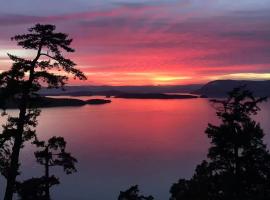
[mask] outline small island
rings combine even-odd
[[[95,105],[99,105],[104,104],[111,103],[111,100],[105,99],[89,99],[91,100],[87,100],[86,103],[86,104]]]

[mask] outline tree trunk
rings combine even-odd
[[[16,178],[18,174],[19,163],[19,159],[20,151],[23,140],[22,140],[24,129],[24,124],[26,112],[26,100],[21,104],[24,104],[21,108],[20,110],[19,119],[17,127],[17,131],[16,136],[14,139],[14,145],[12,149],[11,161],[9,171],[8,169],[7,182],[4,200],[12,200],[14,191],[15,189],[16,182]]]
[[[50,200],[50,193],[49,178],[49,151],[47,146],[46,148],[46,155],[45,160],[46,158],[45,163],[45,198],[46,200]]]
[[[235,167],[235,178],[234,182],[235,180],[234,191],[235,199],[238,200],[240,196],[241,192],[240,177],[239,154],[239,148],[240,150],[239,141],[239,130],[235,129],[236,139],[235,138],[234,151]]]
[[[15,187],[16,183],[16,178],[18,174],[20,149],[23,143],[23,135],[24,131],[25,121],[27,106],[29,100],[29,96],[30,90],[32,86],[34,78],[35,67],[37,62],[40,57],[41,52],[42,48],[42,42],[41,42],[36,56],[34,60],[32,62],[32,66],[30,70],[29,78],[25,87],[23,91],[21,102],[19,109],[20,110],[18,122],[17,127],[17,132],[15,137],[14,138],[14,145],[12,149],[11,162],[9,169],[8,168],[7,182],[4,200],[12,200]]]

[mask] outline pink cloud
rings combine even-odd
[[[100,76],[89,76],[94,82],[102,83],[107,78],[111,80],[117,79],[116,74],[126,81],[127,77],[137,83],[136,79],[142,80],[137,76],[123,76],[120,72],[129,72],[166,73],[193,77],[195,79],[209,75],[245,72],[256,72],[265,73],[270,71],[270,59],[269,55],[270,49],[270,30],[269,26],[270,16],[269,12],[257,13],[227,13],[226,15],[198,17],[198,10],[178,14],[170,11],[177,9],[172,5],[140,5],[132,4],[126,5],[122,4],[105,10],[70,14],[58,16],[50,16],[39,18],[24,17],[20,19],[14,16],[7,19],[8,23],[4,23],[0,16],[0,30],[7,29],[8,34],[14,29],[18,34],[23,26],[18,24],[37,22],[56,23],[59,30],[69,33],[74,39],[75,54],[71,56],[84,71],[96,73],[109,73],[111,78]],[[8,36],[0,36],[0,40],[4,39]],[[7,24],[13,24],[13,27],[6,27]]]

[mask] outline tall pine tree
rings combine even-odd
[[[85,75],[79,70],[75,68],[75,63],[69,59],[64,57],[61,51],[74,52],[70,45],[72,41],[67,34],[56,32],[54,25],[45,24],[45,25],[38,24],[33,27],[28,29],[29,33],[15,36],[11,39],[17,41],[18,45],[25,49],[35,51],[37,55],[32,59],[26,59],[14,55],[8,54],[13,63],[12,67],[9,71],[3,72],[0,76],[0,86],[1,104],[3,107],[5,102],[12,100],[18,103],[19,114],[18,117],[9,117],[7,124],[4,126],[4,130],[0,137],[1,157],[6,158],[2,164],[6,167],[0,171],[5,175],[7,182],[4,200],[12,200],[16,182],[16,178],[19,173],[19,161],[20,151],[25,141],[29,140],[35,137],[35,132],[34,128],[37,124],[36,118],[39,114],[39,111],[35,108],[31,107],[31,100],[35,97],[42,86],[46,86],[50,88],[64,86],[69,77],[64,74],[72,74],[76,78],[82,80],[86,79]]]

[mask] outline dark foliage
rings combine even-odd
[[[212,100],[217,110],[217,115],[221,120],[221,124],[217,126],[209,123],[206,133],[211,140],[211,146],[208,152],[208,161],[203,161],[203,163],[197,167],[195,174],[191,180],[181,180],[171,188],[171,199],[176,200],[206,199],[235,200],[253,200],[251,199],[265,200],[270,198],[270,155],[263,141],[264,133],[259,124],[253,119],[253,115],[256,115],[259,110],[258,104],[267,99],[263,98],[256,98],[247,90],[243,87],[235,89],[229,93],[229,97],[225,100]]]
[[[35,140],[33,143],[41,150],[35,152],[35,156],[38,163],[44,167],[44,175],[40,178],[34,178],[27,180],[22,183],[19,183],[17,187],[17,191],[22,200],[39,198],[42,200],[50,200],[50,189],[52,186],[60,183],[58,178],[53,175],[50,175],[50,168],[58,166],[61,166],[66,173],[66,174],[70,174],[76,171],[75,164],[77,161],[71,154],[66,152],[66,143],[63,137],[53,137],[48,140],[48,142]]]
[[[5,103],[10,100],[18,102],[19,116],[17,117],[13,117],[9,116],[3,132],[0,136],[0,152],[1,164],[0,168],[1,172],[7,179],[7,185],[4,200],[12,200],[13,194],[15,190],[16,178],[19,173],[19,159],[20,151],[23,146],[24,142],[35,138],[35,132],[34,128],[38,124],[36,119],[40,111],[31,105],[32,99],[37,97],[37,91],[39,91],[42,86],[46,86],[49,88],[55,88],[63,86],[69,78],[66,74],[72,74],[74,78],[78,78],[81,80],[85,80],[86,78],[82,72],[75,68],[75,63],[62,55],[62,51],[69,52],[75,52],[70,46],[72,40],[64,33],[55,32],[55,26],[48,24],[43,25],[38,24],[33,27],[28,29],[29,33],[21,35],[17,35],[11,39],[16,41],[18,45],[25,49],[35,50],[36,54],[33,59],[26,59],[14,55],[8,54],[13,63],[11,69],[0,74],[0,106],[5,110]],[[60,71],[57,74],[53,71]]]
[[[17,183],[17,192],[19,196],[19,200],[47,200],[46,191],[46,187],[49,186],[49,188],[55,185],[59,184],[59,180],[55,177],[54,176],[50,176],[49,178],[44,177],[38,178],[32,178],[21,183]]]
[[[136,185],[134,186],[133,186],[129,189],[123,192],[121,191],[119,196],[118,199],[119,200],[153,200],[155,199],[151,196],[144,196],[139,194],[139,189],[137,185]]]
[[[63,137],[51,137],[46,144],[44,141],[36,141],[34,142],[40,150],[35,152],[35,156],[37,160],[37,162],[47,168],[59,166],[63,167],[64,171],[68,174],[70,174],[74,172],[76,172],[75,163],[77,163],[77,160],[73,157],[72,157],[70,153],[66,152],[66,143]]]

